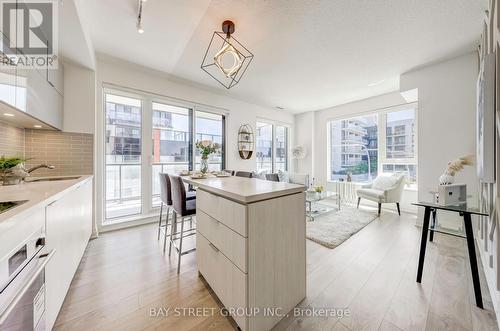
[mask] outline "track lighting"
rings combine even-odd
[[[143,7],[143,3],[147,1],[148,0],[138,0],[138,13],[136,25],[137,31],[139,34],[143,34],[144,33],[144,29],[142,23],[142,17]]]

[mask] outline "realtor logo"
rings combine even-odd
[[[15,63],[24,67],[41,68],[53,68],[57,65],[58,33],[58,0],[27,0],[23,1],[15,0],[0,0],[1,16],[2,21],[1,24],[3,34],[2,39],[2,49],[4,56],[8,57],[10,61]]]

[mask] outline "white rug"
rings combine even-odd
[[[367,211],[344,205],[341,210],[332,212],[321,216],[315,217],[315,221],[308,221],[306,228],[306,237],[311,240],[329,248],[335,248],[348,239],[378,217],[376,212]]]

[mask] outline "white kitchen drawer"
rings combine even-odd
[[[229,228],[222,223],[211,217],[202,211],[198,211],[196,216],[197,222],[197,229],[227,257],[234,264],[241,270],[246,273],[246,239],[239,234]]]
[[[197,210],[200,210],[217,220],[244,237],[247,237],[246,218],[246,206],[199,189],[197,192]]]
[[[225,307],[231,311],[231,309],[237,310],[238,308],[245,309],[247,306],[247,296],[246,289],[247,275],[235,266],[217,247],[201,234],[198,229],[196,238],[197,242],[197,257],[198,269],[208,283],[212,288]],[[243,331],[247,329],[245,316],[232,316]]]

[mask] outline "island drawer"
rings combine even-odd
[[[246,239],[226,226],[222,223],[211,217],[201,210],[197,212],[197,225],[198,231],[212,243],[229,259],[241,270],[246,273]]]
[[[197,248],[197,257],[198,269],[208,283],[212,288],[225,307],[231,311],[231,309],[245,309],[247,306],[247,295],[246,291],[247,275],[240,270],[212,243],[198,231],[196,236]],[[246,320],[245,316],[232,316],[242,330],[246,330]]]
[[[230,228],[244,237],[247,237],[246,216],[247,207],[243,205],[199,189],[197,192],[197,210],[201,210],[213,218]]]

